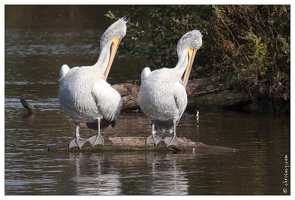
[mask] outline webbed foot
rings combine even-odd
[[[146,144],[152,143],[156,145],[155,146],[160,142],[162,141],[162,138],[154,134],[150,135],[148,138],[147,136]]]
[[[88,140],[92,146],[92,147],[96,145],[104,145],[104,138],[100,135],[96,135],[92,137],[88,139]]]
[[[178,146],[178,138],[175,136],[171,137],[166,137],[165,136],[164,141],[167,147],[173,145]]]
[[[76,147],[78,147],[80,150],[84,144],[89,140],[85,139],[84,139],[80,137],[76,137],[76,139],[73,139],[69,144],[69,148]]]

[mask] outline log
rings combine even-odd
[[[188,98],[192,98],[198,96],[207,94],[219,91],[224,88],[224,87],[226,80],[227,74],[221,74],[219,75],[214,75],[210,77],[206,78],[197,79],[189,80],[186,89],[188,97]],[[134,85],[136,84],[126,83],[122,83],[120,84],[116,84],[112,85],[113,88],[117,90],[120,94],[123,100],[123,106],[122,110],[135,110],[139,109],[138,100],[138,94],[140,86]]]
[[[77,147],[68,148],[70,141],[50,146],[47,149],[47,151],[58,151],[79,152],[83,152],[87,151],[96,152],[121,151],[182,151],[196,153],[213,153],[230,152],[234,152],[238,150],[231,148],[227,147],[206,145],[206,144],[199,142],[195,142],[191,140],[181,137],[178,138],[179,144],[178,146],[172,146],[166,147],[165,143],[162,140],[156,147],[152,144],[146,145],[146,137],[109,137],[104,139],[105,144],[104,146],[98,145],[92,147],[90,143],[86,142],[81,149]]]
[[[221,74],[219,75],[212,75],[211,77],[198,79],[194,79],[189,81],[186,88],[188,98],[192,98],[198,96],[207,94],[219,91],[224,88],[227,75],[228,74]]]
[[[129,83],[120,83],[122,84],[118,84],[112,85],[113,88],[119,92],[122,98],[123,102],[123,106],[122,110],[138,109],[139,107],[138,102],[138,98],[139,86]]]

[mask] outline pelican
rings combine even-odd
[[[187,95],[185,87],[188,81],[194,59],[196,52],[202,45],[202,35],[199,30],[194,30],[189,32],[188,32],[182,36],[177,45],[178,62],[174,68],[164,68],[155,70],[151,72],[150,68],[147,67],[143,69],[141,76],[141,83],[138,100],[141,109],[149,119],[152,125],[152,135],[147,138],[146,143],[153,143],[156,145],[163,139],[155,134],[158,132],[169,130],[171,134],[173,131],[173,136],[164,138],[164,141],[167,146],[174,145],[178,146],[178,140],[176,134],[176,127],[187,105]],[[183,75],[183,80],[181,79]]]
[[[106,80],[108,76],[111,66],[121,39],[126,35],[126,24],[127,22],[125,18],[121,18],[111,25],[103,34],[100,41],[100,55],[96,63],[92,66],[85,66],[69,68],[65,63],[60,69],[59,92],[59,101],[62,111],[74,121],[76,125],[75,139],[70,142],[69,147],[77,147],[81,148],[88,140],[92,146],[99,144],[104,145],[104,140],[99,131],[107,127],[111,124],[113,128],[122,107],[122,100],[120,94],[108,84]],[[86,123],[88,127],[98,131],[96,135],[88,139],[81,138],[79,133],[80,123]]]

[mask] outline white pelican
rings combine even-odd
[[[183,35],[177,45],[178,62],[174,68],[163,68],[152,71],[147,67],[143,69],[141,76],[142,83],[140,88],[138,101],[141,109],[151,121],[152,125],[152,135],[148,137],[146,143],[153,143],[156,145],[163,139],[155,134],[158,131],[163,131],[168,130],[173,131],[173,137],[167,137],[163,140],[167,146],[174,145],[178,145],[178,140],[176,136],[176,127],[187,105],[187,94],[185,89],[191,70],[196,51],[202,46],[202,35],[199,30],[193,30]],[[180,79],[184,73],[183,81]]]
[[[111,123],[113,127],[122,107],[122,100],[120,94],[107,83],[106,80],[118,47],[121,40],[126,34],[126,24],[127,22],[123,17],[111,25],[103,34],[100,41],[100,55],[96,63],[92,66],[75,67],[71,69],[66,65],[63,65],[60,70],[59,95],[59,102],[63,112],[71,118],[76,124],[76,138],[69,143],[69,148],[77,146],[81,148],[88,140],[92,146],[99,144],[104,144],[104,140],[100,133],[100,130],[106,128]],[[79,133],[80,123],[86,123],[89,128],[97,129],[97,135],[87,139],[81,138]]]

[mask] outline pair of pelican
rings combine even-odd
[[[111,25],[103,34],[100,41],[100,55],[95,65],[70,68],[67,65],[63,65],[60,70],[59,95],[59,102],[64,113],[70,117],[76,123],[76,138],[70,142],[69,148],[74,147],[81,148],[88,140],[92,146],[99,145],[104,145],[104,140],[99,131],[107,128],[110,124],[114,127],[118,116],[122,108],[123,103],[120,94],[106,82],[112,63],[121,40],[126,34],[126,19],[122,18]],[[147,138],[147,143],[153,143],[156,145],[163,139],[155,134],[156,132],[168,130],[173,133],[173,137],[166,137],[164,140],[167,146],[179,144],[176,135],[176,126],[180,119],[187,105],[187,95],[185,89],[192,66],[196,51],[202,46],[202,36],[198,29],[184,34],[179,41],[177,47],[177,52],[179,59],[175,68],[164,68],[152,71],[147,67],[142,71],[141,78],[142,82],[138,98],[140,107],[152,123],[152,135]],[[80,123],[86,123],[88,127],[97,131],[96,135],[88,139],[81,138],[79,133]],[[181,79],[184,73],[183,80]]]

